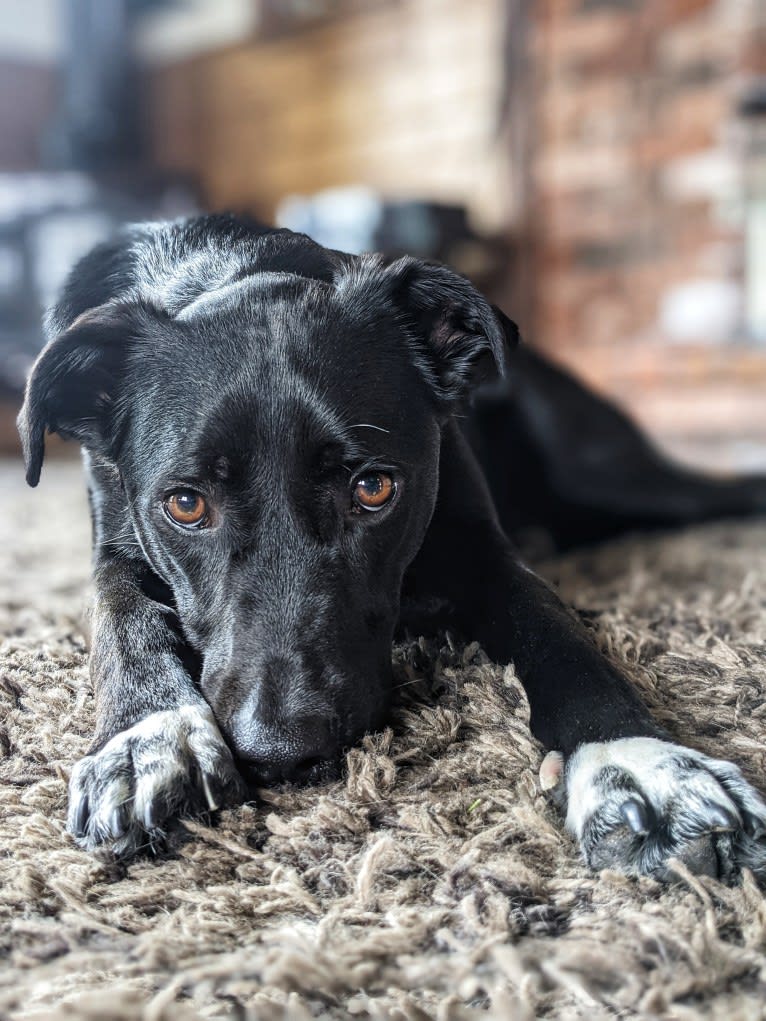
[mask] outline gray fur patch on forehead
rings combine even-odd
[[[230,239],[211,234],[200,243],[190,243],[187,237],[183,245],[175,245],[172,225],[158,231],[149,231],[138,235],[133,246],[135,272],[134,292],[162,308],[172,317],[179,317],[193,305],[209,311],[214,307],[233,307],[232,303],[245,296],[247,289],[271,286],[278,280],[284,281],[305,279],[328,284],[332,283],[343,257],[320,246],[305,236],[276,231],[253,237]]]
[[[51,340],[69,327],[76,318],[88,309],[115,300],[146,305],[172,318],[205,293],[218,291],[244,278],[266,273],[280,273],[331,285],[340,270],[353,257],[326,249],[306,236],[282,229],[274,229],[222,215],[163,223],[146,222],[123,227],[115,237],[97,246],[81,259],[71,271],[58,299],[45,318],[46,337]]]
[[[182,322],[191,322],[196,319],[222,313],[233,313],[244,308],[249,299],[262,298],[268,296],[275,297],[286,288],[294,288],[297,282],[306,285],[327,286],[317,281],[310,281],[294,274],[268,271],[256,273],[233,280],[213,289],[206,290],[171,315]]]

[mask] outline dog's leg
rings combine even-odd
[[[766,515],[766,475],[719,478],[679,466],[661,454],[623,412],[532,351],[522,347],[514,354],[508,383],[477,399],[469,426],[471,442],[488,479],[503,526],[510,533],[531,526],[545,527],[560,548],[601,539],[626,531],[673,527],[725,516]]]
[[[532,733],[548,748],[559,754],[545,762],[544,779],[553,786],[560,765],[562,786],[567,798],[567,822],[589,864],[666,877],[670,859],[677,856],[694,870],[730,878],[743,863],[766,874],[766,804],[733,764],[716,761],[675,743],[653,721],[628,679],[598,651],[573,613],[563,605],[551,588],[519,561],[499,525],[482,475],[461,437],[454,432],[445,438],[439,499],[426,542],[413,566],[410,581],[419,591],[447,597],[454,606],[456,620],[466,636],[480,641],[492,659],[514,665],[529,697]]]
[[[97,706],[97,729],[90,753],[76,764],[71,775],[68,828],[82,846],[91,849],[103,843],[124,856],[155,843],[168,819],[215,809],[240,798],[241,783],[230,751],[219,732],[210,710],[183,664],[183,646],[172,626],[172,611],[146,594],[148,569],[139,561],[107,557],[98,564],[95,573],[96,594],[93,613],[90,668]]]

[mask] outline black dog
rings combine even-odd
[[[20,422],[30,485],[39,481],[46,429],[78,440],[85,448],[94,526],[96,591],[91,666],[99,716],[94,746],[71,774],[69,828],[85,848],[105,844],[125,855],[152,841],[170,818],[234,802],[249,785],[333,776],[344,749],[385,720],[391,685],[391,644],[397,626],[410,610],[421,627],[423,606],[440,606],[446,621],[501,662],[513,662],[529,696],[533,734],[563,757],[568,823],[590,864],[664,876],[670,856],[682,857],[694,870],[733,878],[742,865],[766,870],[766,805],[735,767],[674,744],[649,716],[630,684],[598,651],[552,590],[520,561],[509,537],[530,524],[546,527],[560,547],[639,527],[670,526],[722,514],[766,511],[766,481],[755,479],[718,483],[667,465],[620,414],[526,349],[516,350],[516,327],[462,278],[444,267],[406,258],[394,262],[327,251],[306,237],[222,216],[166,225],[137,226],[79,262],[48,322],[49,340],[32,373]]]

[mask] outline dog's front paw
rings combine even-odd
[[[105,844],[120,856],[128,856],[143,848],[152,846],[164,835],[163,826],[172,819],[217,809],[241,800],[242,784],[231,754],[215,723],[211,712],[203,707],[190,706],[153,713],[131,728],[116,735],[99,751],[80,760],[74,768],[70,780],[67,828],[81,846],[89,850]]]
[[[593,869],[614,868],[629,874],[643,874],[666,880],[672,878],[671,858],[680,860],[695,874],[709,875],[731,883],[744,865],[766,879],[766,803],[732,763],[712,758],[682,746],[652,738],[629,738],[581,746],[566,764],[563,778],[567,799],[566,825],[579,842],[586,861]],[[543,764],[542,776],[555,771],[555,760],[550,755]]]

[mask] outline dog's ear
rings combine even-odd
[[[462,398],[477,384],[495,379],[505,374],[508,352],[518,345],[519,335],[516,325],[499,309],[488,302],[468,280],[444,266],[404,257],[391,264],[388,269],[393,285],[395,302],[406,314],[423,346],[424,359],[419,359],[440,399],[451,403]]]
[[[113,302],[85,311],[62,333],[50,341],[41,352],[33,367],[27,384],[24,403],[17,420],[24,456],[27,482],[33,487],[38,484],[44,455],[44,443],[46,430],[68,438],[73,438],[92,449],[104,449],[111,425],[115,393],[133,338],[138,335],[149,314],[143,306]]]

